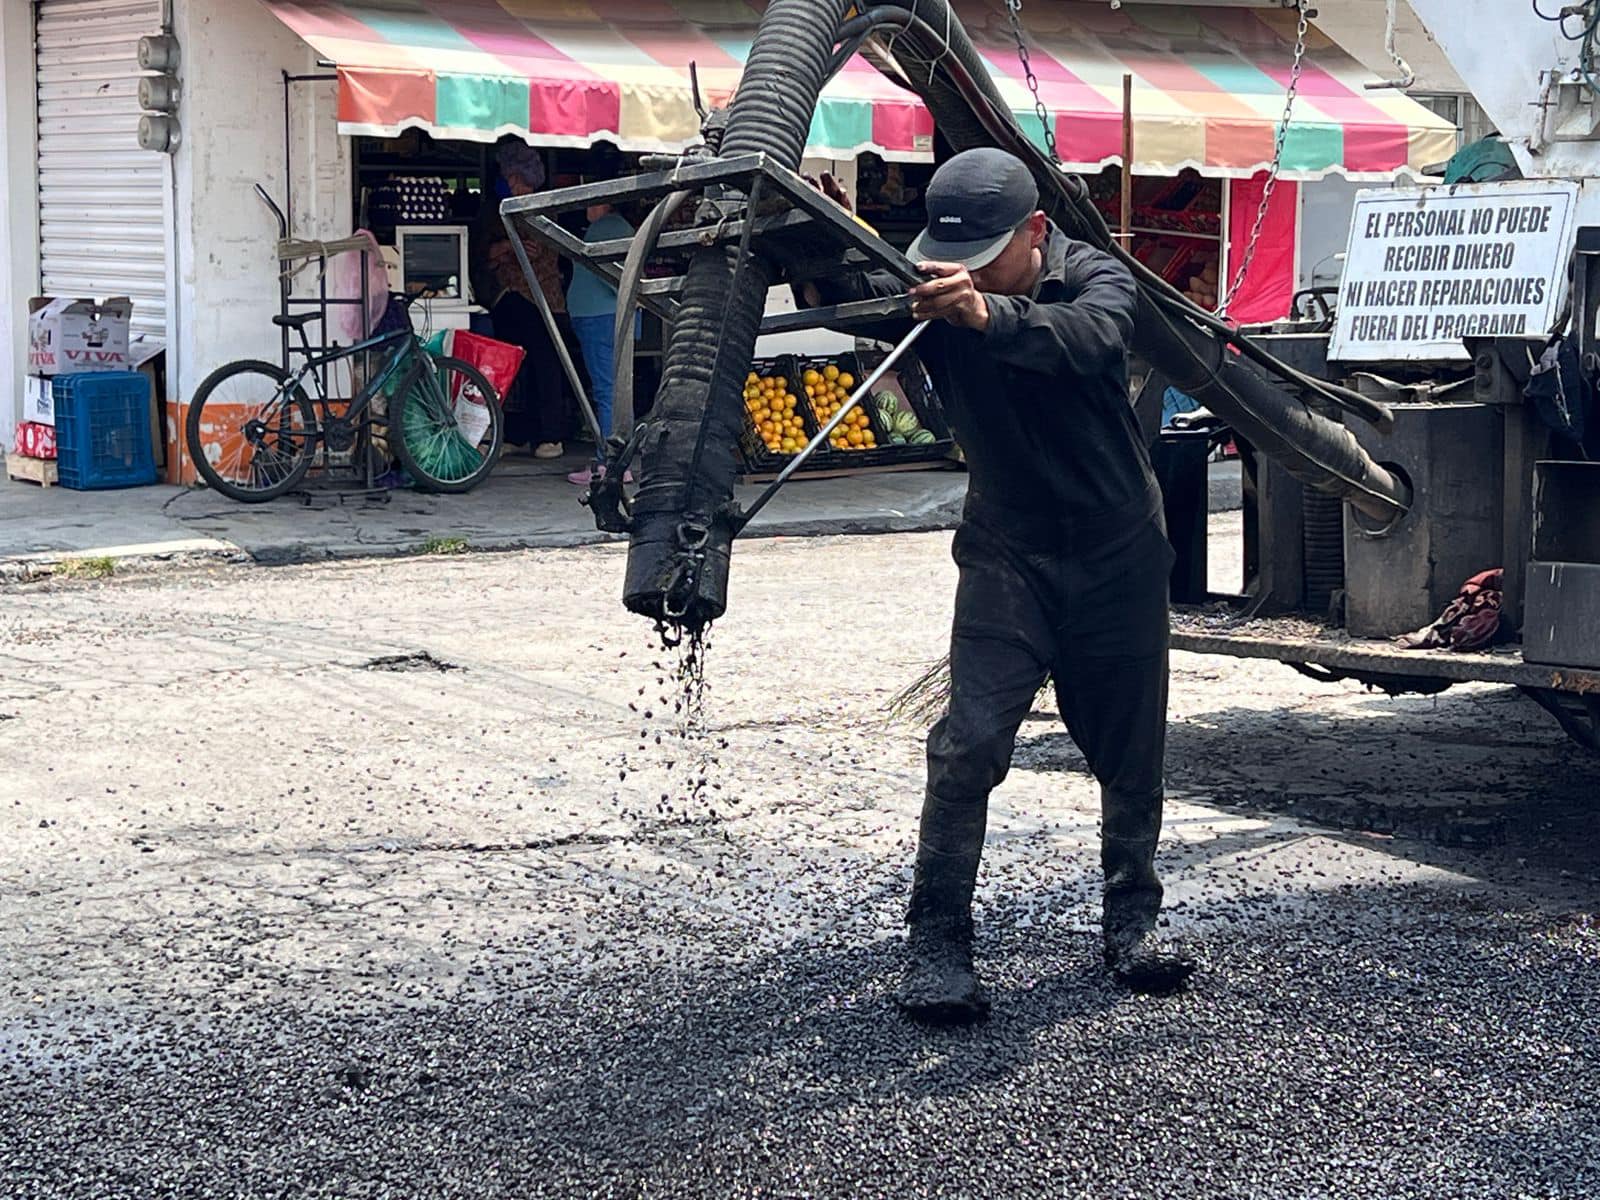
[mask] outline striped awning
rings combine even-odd
[[[695,61],[707,100],[723,103],[735,88],[759,19],[760,0],[264,0],[277,15],[339,69],[341,131],[386,136],[417,126],[445,138],[489,141],[510,132],[544,145],[585,146],[605,138],[628,150],[674,151],[696,139],[698,126],[688,85],[688,62]],[[1170,174],[1188,166],[1216,176],[1250,176],[1270,163],[1293,60],[1294,15],[1280,10],[1133,4],[1114,9],[1102,0],[1054,0],[1024,6],[1031,58],[1062,158],[1076,169],[1092,170],[1121,158],[1123,73],[1134,76],[1135,167],[1142,174]],[[1384,178],[1443,161],[1455,150],[1455,128],[1399,92],[1364,90],[1370,74],[1313,27],[1284,151],[1285,175],[1311,179],[1335,170],[1359,178]],[[893,160],[931,160],[931,118],[919,103],[858,57],[826,88],[810,132],[809,153],[843,159],[869,149]],[[958,11],[1003,95],[1031,135],[1042,136],[1001,0],[958,0]]]

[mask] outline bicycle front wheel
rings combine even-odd
[[[268,362],[245,360],[222,366],[203,381],[189,404],[186,420],[186,442],[197,471],[212,488],[234,500],[249,503],[265,502],[283,494],[299,483],[311,465],[318,429],[311,403],[303,391],[282,368]]]
[[[496,391],[476,368],[459,359],[429,356],[409,377],[400,394],[389,401],[388,421],[393,449],[420,490],[447,493],[464,493],[479,484],[492,470],[503,446],[503,416]]]

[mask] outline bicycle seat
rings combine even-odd
[[[280,314],[272,317],[272,323],[276,326],[291,329],[301,329],[308,324],[321,319],[321,314],[317,312],[308,312],[301,314]]]

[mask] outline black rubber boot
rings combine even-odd
[[[1107,888],[1103,901],[1103,941],[1105,962],[1117,982],[1135,992],[1159,995],[1171,994],[1182,989],[1196,970],[1195,959],[1179,941],[1160,932],[1157,925],[1161,893],[1157,883],[1154,888]]]
[[[894,1000],[906,1015],[923,1023],[943,1025],[969,1024],[983,1019],[989,1014],[989,1000],[977,978],[972,955],[973,928],[970,918],[941,921],[924,921],[911,924],[908,936],[909,963]]]
[[[1163,995],[1181,990],[1196,970],[1196,961],[1179,941],[1158,931],[1158,922],[1163,890],[1153,865],[1160,824],[1161,795],[1135,797],[1106,788],[1102,790],[1103,833],[1102,860],[1105,877],[1102,926],[1105,963],[1118,983],[1138,993]]]
[[[989,1003],[973,968],[971,903],[983,841],[986,805],[981,801],[954,803],[939,800],[930,793],[925,800],[908,917],[908,965],[895,999],[901,1010],[913,1019],[932,1024],[963,1024],[981,1020],[988,1015]]]

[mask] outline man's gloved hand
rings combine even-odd
[[[877,231],[855,213],[847,190],[831,173],[825,172],[821,176],[803,175],[803,179],[815,189],[844,210],[860,225],[876,235]],[[808,307],[818,307],[822,302],[820,292],[814,283],[808,282],[799,286],[800,300]]]
[[[846,211],[853,213],[853,205],[845,188],[831,173],[825,172],[819,178],[809,175],[802,176],[806,182]]]
[[[879,232],[858,214],[854,212],[853,206],[847,190],[831,173],[824,172],[819,178],[807,175],[801,177],[813,187],[848,213],[857,224],[877,236]]]

